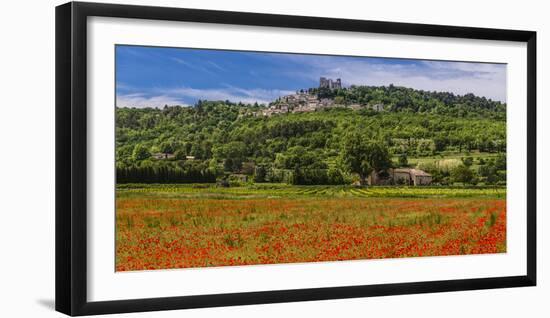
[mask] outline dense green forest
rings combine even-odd
[[[386,87],[360,86],[334,90],[328,89],[309,89],[310,93],[322,98],[330,98],[340,105],[381,103],[385,110],[377,112],[366,107],[356,110],[344,107],[332,107],[306,113],[291,113],[260,117],[257,112],[268,106],[238,104],[227,101],[200,101],[192,107],[168,106],[161,108],[116,108],[116,146],[117,182],[183,183],[243,180],[242,175],[256,182],[286,182],[294,184],[347,184],[359,179],[363,184],[367,175],[373,171],[382,173],[391,167],[411,166],[412,158],[433,158],[442,161],[450,155],[460,158],[459,165],[443,165],[434,160],[423,163],[421,168],[433,175],[435,184],[503,184],[505,180],[506,158],[506,104],[470,94],[461,96],[450,93],[420,91],[391,85]]]
[[[447,92],[433,92],[389,85],[391,86],[353,86],[349,88],[336,89],[320,88],[312,88],[308,89],[309,92],[316,95],[320,98],[332,98],[339,104],[384,104],[387,111],[399,112],[428,113],[461,117],[472,117],[493,118],[505,121],[506,111],[506,104],[497,101],[493,101],[484,97],[478,97],[473,94],[457,95]]]

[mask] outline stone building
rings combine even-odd
[[[411,177],[410,170],[412,169],[403,169],[397,168],[391,170],[390,174],[392,178],[393,183],[399,185],[411,185]]]
[[[389,169],[385,174],[374,172],[369,176],[368,181],[369,185],[410,185],[415,186],[430,185],[432,181],[432,176],[428,173],[422,170],[417,169],[405,168],[397,168],[393,169]]]
[[[332,79],[323,77],[320,77],[320,81],[319,88],[339,89],[341,89],[342,88],[341,79],[339,78],[333,81]]]
[[[415,186],[424,185],[430,185],[432,181],[432,176],[424,171],[417,169],[410,169],[410,173],[412,181]]]
[[[380,112],[384,110],[384,105],[382,104],[375,104],[371,106],[371,110],[372,109],[375,111]]]

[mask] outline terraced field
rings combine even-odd
[[[353,197],[401,197],[430,198],[443,197],[450,198],[483,197],[504,198],[506,194],[506,187],[500,187],[384,187],[371,187],[367,188],[350,186],[298,186],[282,184],[268,184],[264,183],[238,187],[220,187],[210,184],[195,184],[191,185],[185,184],[178,185],[154,184],[126,184],[117,186],[117,193],[126,196],[139,196],[182,197],[237,198],[266,197],[334,197],[342,198]]]

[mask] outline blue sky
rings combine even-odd
[[[506,65],[498,64],[359,57],[272,53],[134,46],[116,46],[116,102],[118,107],[161,107],[165,105],[192,105],[199,99],[240,101],[246,103],[267,103],[281,96],[292,93],[302,88],[317,87],[321,76],[332,78],[341,78],[344,86],[354,85],[387,85],[391,84],[433,91],[449,91],[458,94],[472,93],[495,100],[506,101]]]

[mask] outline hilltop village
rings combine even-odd
[[[332,80],[331,78],[320,77],[319,86],[318,90],[302,90],[298,91],[294,94],[283,96],[273,102],[266,108],[261,110],[254,115],[259,116],[271,116],[277,114],[309,112],[313,112],[324,108],[337,107],[346,107],[356,110],[362,108],[369,108],[375,111],[384,111],[384,105],[382,104],[364,105],[356,103],[347,105],[345,104],[335,102],[335,99],[331,98],[320,98],[318,92],[324,89],[334,90],[335,89],[342,89],[341,79]]]
[[[506,104],[470,94],[458,95],[447,92],[426,91],[397,86],[367,86],[363,85],[344,87],[342,81],[323,78],[313,87],[274,99],[267,105],[201,100],[194,107],[168,106],[161,108],[139,108],[117,107],[117,149],[117,183],[215,183],[221,180],[234,180],[241,183],[287,183],[299,185],[347,185],[355,183],[377,185],[504,185],[506,181]]]

